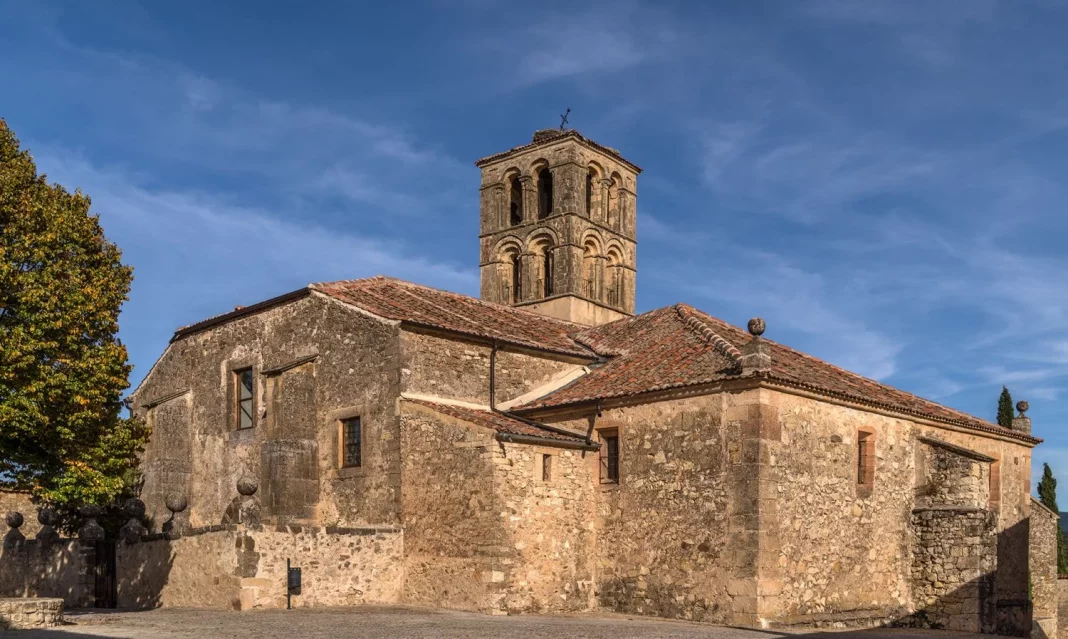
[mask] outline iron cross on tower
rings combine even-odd
[[[565,130],[568,123],[568,116],[571,110],[569,107],[566,110],[565,114],[561,114],[561,119],[560,130]]]

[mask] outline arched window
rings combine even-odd
[[[511,253],[511,273],[510,302],[514,304],[521,300],[521,279],[520,256],[518,252]]]
[[[600,299],[601,292],[601,288],[599,284],[600,276],[600,269],[597,262],[601,261],[599,243],[595,237],[591,236],[586,238],[584,242],[583,249],[582,276],[583,274],[582,292],[589,299],[595,300]]]
[[[510,215],[509,219],[511,227],[521,224],[523,220],[522,191],[522,186],[518,176],[512,178],[510,185],[510,194],[509,203]]]
[[[541,219],[547,217],[553,213],[553,185],[552,174],[549,169],[542,169],[538,174],[538,185],[539,205],[538,218]]]
[[[587,172],[585,184],[585,203],[587,216],[592,216],[593,187],[594,181],[594,176],[592,170]]]

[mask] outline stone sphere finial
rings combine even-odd
[[[185,496],[175,493],[169,493],[165,499],[165,505],[167,509],[173,513],[179,513],[184,511],[188,506],[188,501]]]
[[[131,498],[124,503],[123,509],[127,517],[134,519],[143,519],[146,513],[146,506],[143,501],[137,498]]]
[[[258,490],[258,483],[255,478],[248,476],[243,476],[237,480],[236,488],[239,494],[246,497],[249,497],[255,494]]]
[[[80,514],[87,519],[94,519],[100,517],[104,512],[101,506],[93,504],[86,504],[80,508]]]
[[[9,527],[13,529],[16,529],[22,526],[24,522],[24,518],[22,514],[18,512],[9,512],[6,516],[6,522]]]
[[[58,522],[58,516],[55,510],[49,507],[44,507],[39,510],[37,518],[39,523],[43,526],[55,526]]]
[[[766,331],[766,321],[759,317],[751,318],[747,324],[748,332],[755,337],[761,336]]]
[[[1024,416],[1024,415],[1029,408],[1029,403],[1025,400],[1021,400],[1017,402],[1016,407],[1019,412],[1020,416]]]

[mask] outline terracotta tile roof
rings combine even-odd
[[[574,339],[609,358],[585,376],[550,394],[514,409],[519,412],[635,395],[647,392],[692,386],[742,377],[738,353],[752,338],[747,332],[684,304],[679,304],[576,333]],[[1041,440],[997,425],[853,373],[765,338],[771,350],[772,369],[763,376],[769,380],[854,402],[882,408],[1035,443]]]
[[[587,443],[584,436],[565,434],[556,431],[539,427],[528,422],[496,412],[440,403],[419,399],[405,398],[404,401],[424,406],[446,415],[477,425],[492,429],[500,433],[533,437],[577,444]]]
[[[520,309],[486,302],[467,296],[418,285],[398,279],[377,276],[372,278],[312,284],[313,289],[382,317],[419,326],[442,329],[486,339],[495,339],[505,343],[558,353],[594,359],[595,355],[568,335],[584,327]]]

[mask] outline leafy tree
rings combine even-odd
[[[1057,503],[1056,494],[1057,481],[1048,464],[1044,464],[1042,477],[1037,488],[1040,502],[1055,513],[1060,513]],[[1059,574],[1068,574],[1068,548],[1066,548],[1062,530],[1058,524],[1057,533],[1057,561]]]
[[[90,199],[79,191],[70,194],[61,186],[48,184],[4,120],[0,119],[0,482],[32,490],[34,497],[66,511],[80,503],[105,503],[119,496],[127,485],[148,434],[143,423],[120,416],[122,391],[128,387],[127,351],[116,336],[120,306],[127,298],[133,270],[120,262],[120,250],[105,238],[97,216],[90,214]]]
[[[1014,415],[1013,410],[1013,404],[1011,396],[1007,388],[1003,386],[1003,389],[1000,395],[998,403],[997,422],[1000,426],[1007,428],[1011,428]]]

